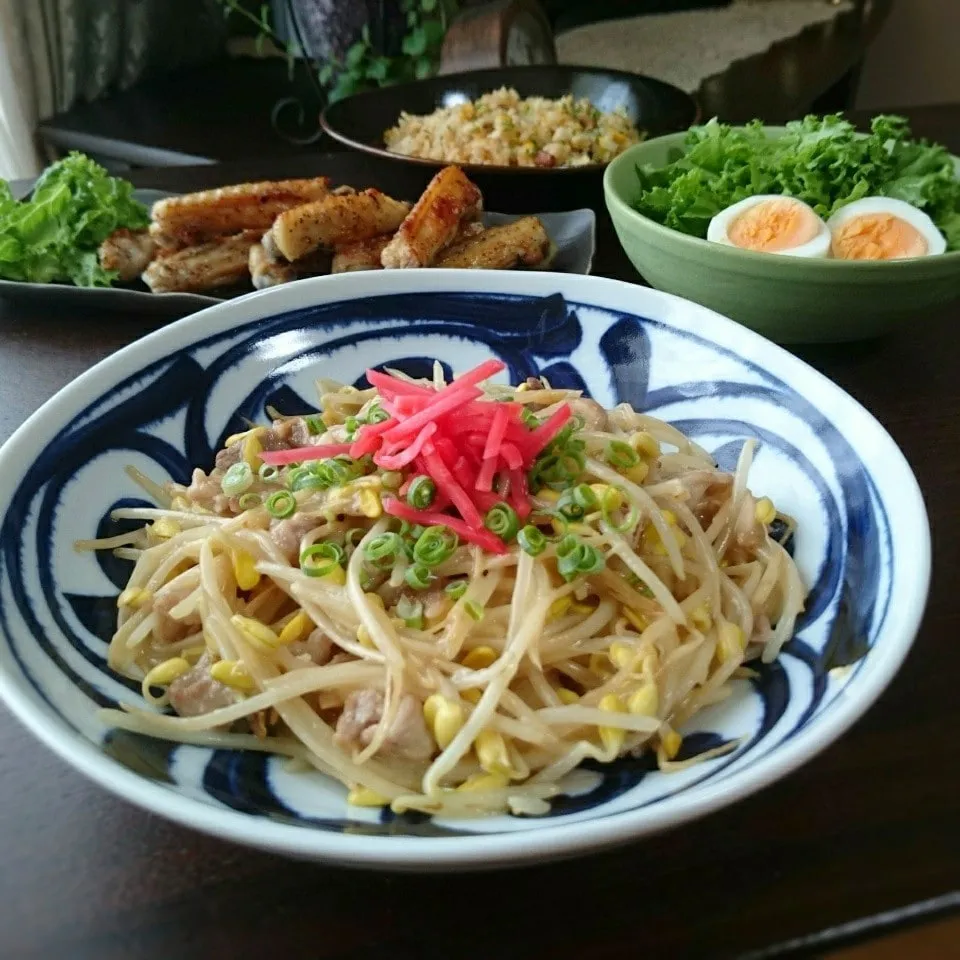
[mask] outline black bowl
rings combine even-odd
[[[554,99],[571,93],[578,98],[585,97],[604,112],[623,106],[630,118],[649,138],[686,129],[698,116],[698,106],[691,96],[671,85],[651,78],[620,71],[558,65],[540,65],[488,69],[441,76],[358,94],[329,105],[321,116],[321,126],[332,137],[350,147],[391,162],[422,169],[424,185],[445,162],[395,154],[385,149],[382,133],[397,123],[401,113],[426,114],[452,103],[475,100],[483,94],[504,86],[516,89],[521,97],[538,96]],[[602,177],[606,164],[571,167],[543,168],[472,164],[459,164],[484,193],[486,207],[507,212],[528,212],[602,206]]]

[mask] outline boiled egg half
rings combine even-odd
[[[850,260],[895,260],[945,253],[947,241],[927,214],[902,200],[883,197],[870,197],[854,201],[841,208],[829,219],[827,224],[832,236],[831,251],[834,258]]]
[[[734,204],[717,214],[709,223],[707,240],[751,251],[809,258],[825,258],[830,254],[831,236],[828,227],[810,206],[795,198],[781,195],[757,195]]]

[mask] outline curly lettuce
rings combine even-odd
[[[682,151],[677,151],[667,166],[637,165],[640,194],[633,207],[646,216],[683,233],[705,238],[710,220],[729,205],[758,194],[785,194],[808,203],[821,217],[828,217],[844,205],[862,197],[881,195],[903,200],[927,212],[947,239],[948,250],[960,250],[960,178],[947,148],[912,138],[908,122],[903,117],[884,115],[873,118],[870,135],[859,135],[852,124],[839,115],[811,116],[789,123],[785,134],[774,141],[766,136],[760,120],[738,128],[713,120],[689,130]]]
[[[8,184],[0,180],[0,277],[10,280],[37,282],[70,282],[84,287],[110,286],[116,274],[101,268],[96,250],[108,236],[119,228],[144,229],[149,223],[148,209],[134,198],[132,185],[121,179],[113,177],[101,166],[81,153],[74,152],[51,166],[40,176],[28,200],[17,202],[11,194]]]

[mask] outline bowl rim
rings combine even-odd
[[[697,99],[679,87],[654,77],[620,70],[572,64],[532,64],[503,67],[494,67],[439,75],[379,89],[363,91],[327,105],[320,114],[320,126],[324,132],[342,144],[370,155],[438,170],[451,162],[392,152],[385,147],[367,143],[354,139],[331,124],[329,114],[344,108],[345,104],[352,103],[355,109],[363,109],[363,98],[375,98],[382,95],[384,89],[400,92],[434,83],[446,77],[468,78],[499,74],[506,70],[537,72],[547,68],[553,70],[558,69],[620,77],[629,82],[641,81],[656,88],[669,89],[683,95],[694,109],[690,124],[698,123],[702,116],[701,106]],[[609,167],[612,161],[550,168],[526,167],[499,164],[461,163],[455,164],[468,174],[493,174],[527,176],[591,174],[598,175]]]
[[[929,269],[941,270],[940,263],[960,267],[960,250],[950,251],[934,256],[925,256],[886,261],[846,260],[831,258],[799,258],[764,252],[745,250],[706,240],[665,226],[633,208],[614,183],[622,167],[638,163],[637,155],[653,145],[680,145],[687,131],[680,131],[645,140],[633,145],[616,157],[606,166],[603,179],[604,193],[609,212],[613,218],[615,207],[618,214],[650,231],[654,235],[679,244],[693,253],[699,252],[717,258],[718,263],[753,265],[758,267],[790,264],[787,268],[800,276],[803,272],[816,273],[821,270],[833,271],[837,276],[845,271],[848,276],[858,271],[863,274],[872,275],[878,272],[889,277],[892,270],[916,269],[921,265]],[[763,125],[764,132],[783,133],[787,128],[781,125]],[[960,156],[950,154],[959,172]]]
[[[495,868],[537,858],[558,858],[616,845],[684,823],[750,795],[800,766],[835,740],[866,711],[889,684],[912,646],[925,608],[930,579],[931,555],[929,523],[920,488],[902,452],[881,424],[849,394],[813,368],[766,339],[707,308],[666,293],[611,279],[560,274],[489,271],[479,279],[474,270],[388,271],[373,278],[349,274],[316,278],[257,292],[210,307],[153,332],[109,356],[66,385],[27,419],[0,449],[0,460],[34,463],[36,436],[44,436],[81,406],[162,356],[183,350],[213,334],[314,304],[361,299],[387,294],[473,292],[485,295],[542,295],[559,292],[574,302],[601,305],[629,296],[633,312],[675,328],[695,330],[726,349],[760,358],[789,383],[812,383],[844,403],[860,422],[861,443],[882,444],[888,453],[886,475],[899,491],[898,511],[910,521],[904,532],[912,562],[899,568],[903,601],[883,627],[883,641],[857,674],[856,696],[845,690],[817,722],[746,766],[737,775],[650,806],[568,824],[554,824],[533,830],[441,838],[353,835],[276,822],[206,803],[148,779],[120,765],[25,690],[0,659],[0,698],[33,734],[70,765],[112,793],[175,822],[233,842],[291,856],[355,866],[430,871]],[[0,471],[0,511],[5,513],[15,487],[17,471]],[[33,637],[19,622],[10,631]]]

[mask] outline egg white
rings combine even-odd
[[[873,214],[887,214],[904,221],[918,231],[927,243],[927,251],[925,255],[937,255],[946,252],[946,239],[926,213],[904,201],[888,197],[874,196],[851,202],[832,215],[826,223],[831,235],[855,217]]]
[[[733,222],[745,212],[766,201],[788,199],[795,203],[807,208],[816,219],[819,225],[817,234],[810,241],[792,248],[775,251],[761,251],[769,254],[822,259],[830,256],[831,234],[827,224],[805,203],[792,197],[786,198],[781,195],[757,195],[743,200],[728,207],[713,217],[708,227],[707,236],[708,241],[724,244],[739,249],[745,249],[738,246],[729,239],[728,232]]]

